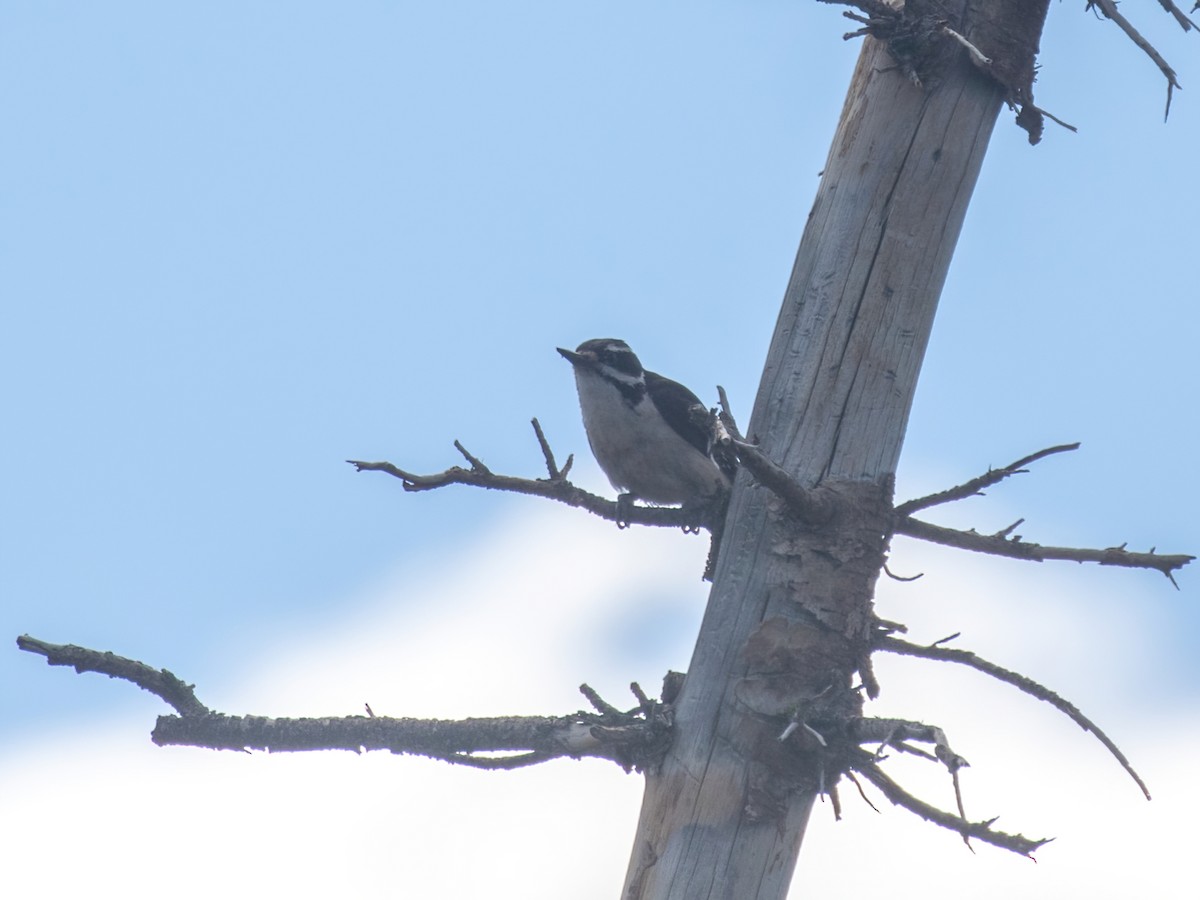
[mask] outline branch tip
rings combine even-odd
[[[533,428],[545,461],[550,480],[557,481],[564,479],[567,471],[570,467],[574,456],[568,458],[565,470],[559,470],[556,464],[555,458],[538,419],[534,417],[531,422]]]
[[[1116,0],[1088,0],[1087,8],[1097,10],[1100,15],[1114,22],[1136,46],[1153,61],[1167,81],[1167,96],[1164,114],[1164,123],[1168,118],[1174,89],[1181,88],[1176,73],[1159,52],[1123,15],[1119,10]],[[1175,5],[1173,0],[1159,0],[1161,6],[1175,17],[1185,32],[1195,25]]]
[[[921,646],[890,635],[878,637],[876,645],[879,649],[899,654],[965,665],[1015,687],[1027,694],[1050,704],[1096,738],[1120,764],[1148,800],[1151,796],[1147,786],[1125,755],[1108,735],[1071,703],[1055,692],[1029,677],[1005,668],[982,658],[973,652],[938,645],[958,636],[957,634],[928,646]]]
[[[480,460],[467,451],[460,441],[456,439],[453,443],[453,445],[471,466],[473,471],[488,475],[492,474],[486,465]]]
[[[894,522],[894,532],[938,544],[1003,557],[1036,561],[1058,560],[1062,561],[1091,562],[1106,566],[1151,569],[1161,572],[1174,582],[1171,573],[1190,563],[1195,557],[1185,554],[1166,555],[1133,552],[1120,547],[1101,549],[1047,546],[1025,541],[1020,536],[1006,537],[1002,533],[994,535],[983,535],[974,530],[964,531],[937,525],[908,516],[903,516]]]
[[[880,767],[868,758],[863,758],[854,764],[854,769],[878,788],[892,803],[936,824],[962,835],[964,839],[973,838],[1032,858],[1032,854],[1050,839],[1034,839],[993,830],[988,822],[971,822],[960,816],[948,813],[920,800],[906,791],[882,771]]]
[[[883,568],[884,573],[893,580],[906,583],[908,582],[912,582],[924,577],[924,573],[919,573],[912,576],[899,576],[892,572],[886,564],[885,564]]]
[[[17,639],[18,649],[43,656],[50,666],[70,666],[78,673],[94,672],[127,681],[160,698],[184,717],[196,718],[208,715],[211,711],[196,698],[193,685],[188,684],[166,669],[155,669],[141,662],[123,657],[110,652],[102,652],[79,646],[54,644],[22,634]]]
[[[1077,450],[1081,445],[1079,441],[1074,443],[1052,446],[1036,452],[998,469],[990,469],[983,474],[961,484],[939,492],[910,500],[896,506],[895,510],[898,516],[908,516],[915,512],[934,506],[952,502],[980,494],[983,490],[1013,475],[1027,473],[1026,466],[1047,456]]]

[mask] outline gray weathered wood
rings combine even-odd
[[[961,49],[937,85],[920,87],[896,69],[883,44],[867,38],[788,287],[747,434],[803,483],[833,486],[855,509],[826,528],[807,530],[743,474],[735,488],[710,602],[677,710],[675,744],[660,770],[650,775],[623,896],[632,900],[777,899],[786,896],[808,816],[825,774],[836,778],[836,763],[811,740],[778,741],[786,709],[855,712],[862,700],[850,683],[857,670],[869,684],[866,649],[873,589],[883,558],[891,484],[939,294],[1002,99],[1002,89],[972,68]]]

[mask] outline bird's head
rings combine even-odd
[[[589,371],[599,374],[605,374],[614,380],[629,383],[641,382],[644,377],[644,371],[638,358],[624,341],[611,338],[590,339],[582,343],[573,351],[557,347],[559,353],[570,362],[577,371]]]

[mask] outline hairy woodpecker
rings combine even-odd
[[[623,493],[619,500],[619,524],[634,497],[656,504],[696,507],[708,505],[729,489],[731,475],[718,466],[710,455],[709,435],[692,413],[693,407],[704,408],[697,396],[681,384],[643,368],[637,356],[623,340],[604,338],[585,341],[574,351],[558,348],[558,352],[573,365],[584,424],[593,454],[614,488]]]

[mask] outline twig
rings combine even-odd
[[[196,698],[193,686],[186,683],[166,669],[155,669],[141,662],[116,655],[110,652],[101,652],[74,645],[64,645],[48,643],[27,635],[17,637],[17,648],[45,657],[49,666],[72,666],[77,673],[94,672],[130,682],[163,700],[183,716],[203,716],[209,714],[210,710]]]
[[[568,456],[567,461],[562,470],[558,470],[554,455],[540,425],[539,421],[536,417],[530,420],[543,455],[551,481],[560,481],[565,479],[573,464],[573,454]]]
[[[482,475],[492,475],[490,469],[477,458],[467,451],[463,445],[456,439],[452,444],[470,464],[473,471]]]
[[[858,655],[857,666],[862,685],[870,699],[877,699],[881,693],[881,686],[875,673],[872,659],[869,652],[863,652]]]
[[[806,722],[801,721],[799,724],[808,734],[814,738],[819,746],[823,748],[828,748],[828,743],[822,734]]]
[[[734,438],[733,444],[741,464],[753,475],[756,480],[774,493],[800,518],[809,525],[820,525],[826,523],[833,517],[836,507],[830,493],[817,489],[806,488],[782,468],[768,458],[753,444]]]
[[[1153,45],[1142,36],[1137,30],[1119,11],[1115,0],[1088,0],[1088,8],[1097,8],[1102,15],[1116,23],[1131,41],[1153,60],[1167,80],[1167,96],[1164,117],[1164,121],[1168,118],[1174,89],[1181,87],[1175,72]],[[1174,15],[1178,21],[1182,13],[1173,9],[1173,3],[1169,6],[1164,0],[1160,0],[1160,4]]]
[[[836,821],[840,821],[842,817],[842,808],[839,794],[837,784],[835,783],[828,787],[825,793],[830,799],[831,807]]]
[[[933,494],[907,501],[897,506],[895,510],[898,516],[905,516],[930,507],[978,495],[985,489],[1013,475],[1027,472],[1026,466],[1050,455],[1077,450],[1081,443],[1075,443],[1053,446],[1029,455],[999,469],[990,470],[986,473],[954,487]]]
[[[445,761],[454,764],[485,770],[512,770],[542,763],[558,757],[561,755],[541,752],[531,752],[517,755],[496,757],[475,756],[463,754],[439,758]]]
[[[983,659],[972,652],[934,645],[922,646],[891,636],[884,636],[877,639],[877,647],[888,652],[929,659],[959,663],[985,673],[1055,707],[1086,731],[1092,733],[1122,766],[1149,800],[1150,794],[1145,783],[1116,744],[1093,722],[1076,707],[1053,691],[1030,678]]]
[[[601,698],[599,694],[589,685],[585,683],[579,686],[579,690],[588,700],[601,716],[608,717],[615,717],[619,718],[625,715],[622,711]]]
[[[891,21],[899,19],[901,14],[899,10],[891,6],[884,0],[820,0],[831,5],[841,5],[852,6],[863,11],[874,19],[882,21]]]
[[[866,751],[860,750],[852,768],[876,786],[893,803],[925,819],[957,833],[966,838],[971,837],[1028,857],[1051,839],[1037,840],[993,830],[988,822],[971,822],[935,807],[911,795],[885,774]]]
[[[934,745],[934,752],[931,758],[939,761],[952,773],[970,764],[951,749],[944,731],[940,728],[922,723],[889,718],[865,717],[853,720],[850,724],[849,735],[856,743],[881,743],[875,759],[885,746],[893,746],[906,752],[914,752],[914,748],[902,747],[903,741],[917,741]]]
[[[872,626],[879,634],[904,633],[908,632],[907,626],[902,623],[883,619],[876,616],[873,619]]]
[[[755,480],[785,503],[791,511],[811,526],[819,526],[833,518],[836,507],[833,497],[818,488],[805,487],[742,435],[730,409],[730,399],[721,385],[716,385],[716,394],[720,403],[720,412],[715,417],[714,431],[720,445],[731,449]]]
[[[882,758],[885,748],[890,746],[904,753],[912,754],[944,765],[950,775],[960,821],[966,822],[959,772],[970,764],[950,748],[947,737],[941,728],[905,720],[873,718],[862,718],[851,722],[848,730],[853,740],[859,743],[880,741],[880,745],[871,758],[871,763],[876,763]],[[933,744],[934,750],[932,754],[907,743],[912,740]],[[970,848],[969,833],[962,832],[964,843]]]
[[[863,788],[861,783],[857,778],[853,770],[846,770],[845,775],[852,783],[856,787],[861,798],[867,805],[877,813],[882,812],[872,802],[868,797]]]
[[[1042,108],[1032,104],[1027,104],[1031,109],[1037,113],[1048,118],[1060,126],[1074,133],[1078,133],[1078,128],[1056,116],[1048,111]]]
[[[883,570],[886,575],[893,580],[906,583],[918,580],[924,576],[924,573],[919,573],[912,576],[899,576],[892,572],[885,563]]]
[[[955,769],[950,772],[956,803],[956,808],[960,819],[966,821],[966,816],[962,793],[959,773],[959,769]],[[963,840],[967,847],[973,851],[970,844],[969,835],[963,834]]]
[[[1158,0],[1163,9],[1173,16],[1184,32],[1194,29],[1198,27],[1179,7],[1170,0]],[[1200,6],[1200,2],[1198,2],[1194,9]]]
[[[1026,520],[1022,518],[1017,520],[1008,526],[995,532],[992,536],[996,538],[1008,538],[1017,527],[1018,527]],[[1020,536],[1015,536],[1013,540],[1020,540]]]
[[[994,555],[1034,561],[1059,560],[1081,562],[1094,562],[1100,565],[1150,569],[1161,572],[1179,589],[1172,573],[1188,564],[1195,558],[1189,555],[1163,555],[1152,552],[1144,553],[1126,551],[1124,546],[1101,549],[1054,547],[1025,542],[1017,538],[980,534],[973,531],[964,531],[943,527],[905,516],[895,522],[895,533],[949,546]]]
[[[723,386],[719,385],[717,387],[719,404],[721,412],[725,418],[725,424],[732,434],[733,437],[741,437],[732,414],[730,405],[727,393]]]
[[[966,49],[973,63],[977,66],[986,69],[992,65],[992,60],[988,57],[965,37],[947,25],[942,25],[942,33],[950,37]]]
[[[655,703],[646,694],[637,681],[630,683],[630,690],[638,701],[642,714],[648,718],[653,715]]]

